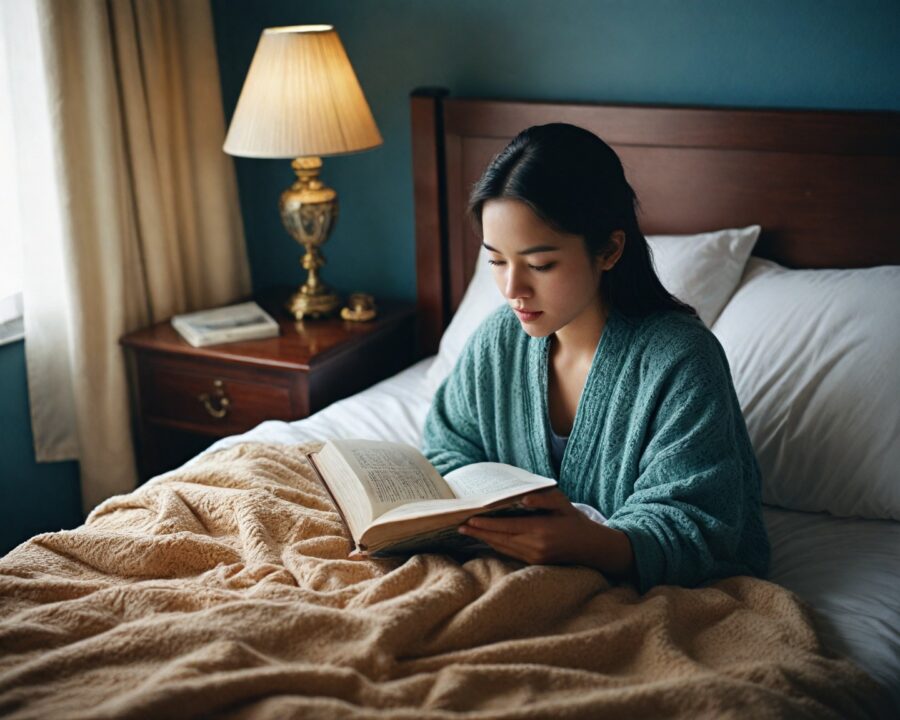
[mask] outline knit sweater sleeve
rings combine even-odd
[[[479,358],[482,333],[476,332],[468,341],[452,371],[436,391],[424,425],[422,448],[423,453],[442,476],[457,468],[487,459],[483,445],[478,414],[479,371]]]
[[[658,584],[696,585],[718,575],[763,574],[768,557],[761,548],[759,559],[741,557],[742,533],[751,513],[762,513],[759,495],[759,470],[733,386],[724,352],[711,334],[672,361],[655,383],[650,396],[642,398],[652,414],[633,492],[610,518],[607,525],[627,533],[632,544],[641,593]]]

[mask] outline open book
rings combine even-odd
[[[337,506],[355,545],[351,555],[382,555],[430,550],[445,551],[476,545],[484,547],[477,539],[458,533],[457,528],[471,516],[486,514],[522,514],[539,511],[527,508],[519,502],[524,494],[556,486],[556,481],[510,465],[491,462],[474,463],[457,469],[442,477],[417,448],[406,444],[382,441],[347,439],[327,441],[319,452],[306,455]]]

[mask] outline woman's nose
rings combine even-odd
[[[507,273],[505,291],[508,299],[515,299],[521,297],[526,297],[530,296],[530,291],[524,273],[520,270],[510,267]]]

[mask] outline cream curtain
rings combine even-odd
[[[79,459],[84,512],[109,496],[130,491],[136,484],[125,359],[118,339],[125,333],[180,312],[231,303],[251,290],[233,166],[221,149],[225,133],[209,0],[37,0],[37,22],[47,94],[50,149],[34,155],[47,163],[41,171],[55,175],[50,183],[39,183],[38,170],[26,168],[35,158],[17,156],[23,171],[25,350],[36,458],[39,462]]]

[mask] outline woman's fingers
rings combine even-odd
[[[558,489],[554,488],[549,490],[536,492],[526,495],[521,499],[525,507],[555,510],[564,510],[573,506],[564,493]]]
[[[470,526],[483,528],[497,532],[513,534],[533,533],[546,518],[538,515],[515,517],[500,517],[478,516],[470,518],[466,523]],[[524,505],[530,509],[555,511],[564,513],[576,510],[566,496],[556,488],[548,491],[540,491],[523,496],[522,501]]]
[[[583,516],[560,490],[554,489],[536,492],[523,496],[522,501],[526,507],[546,511],[541,514],[516,517],[495,517],[475,516],[459,527],[459,531],[484,542],[498,552],[528,563],[541,563],[552,562],[572,554],[572,548],[576,547],[583,530],[581,523]]]
[[[527,537],[519,536],[462,526],[460,532],[483,541],[499,552],[529,563],[529,558],[533,550],[527,541]]]
[[[468,519],[467,523],[463,527],[471,527],[488,530],[499,533],[512,534],[520,534],[533,533],[544,520],[544,518],[538,517],[489,517],[477,516]]]

